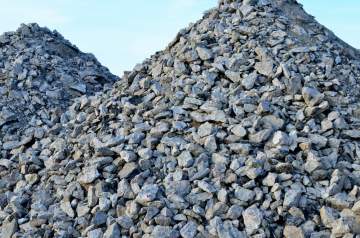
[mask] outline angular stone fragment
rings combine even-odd
[[[243,211],[242,215],[243,217],[246,230],[247,234],[250,235],[254,233],[257,229],[259,229],[262,222],[263,217],[263,213],[255,206],[252,206]]]
[[[215,187],[208,183],[202,180],[198,182],[198,184],[199,188],[200,188],[206,192],[211,193],[212,193],[216,191]]]
[[[12,161],[7,159],[0,159],[0,166],[2,166],[8,169],[9,169],[12,163]]]
[[[225,74],[227,77],[228,78],[233,82],[236,83],[241,82],[242,78],[239,72],[227,71],[226,70]]]
[[[136,198],[136,201],[140,203],[140,204],[144,204],[144,205],[148,203],[149,202],[153,201],[156,197],[157,193],[159,189],[157,185],[153,184],[147,184],[142,187],[140,192],[139,193]]]
[[[231,132],[237,136],[241,137],[240,138],[244,137],[247,133],[246,129],[240,125],[238,125],[234,126],[231,130]]]
[[[256,72],[253,73],[244,78],[241,82],[241,83],[247,91],[248,90],[249,90],[253,88],[257,79],[258,76]]]
[[[153,151],[151,149],[147,148],[142,148],[144,149],[140,149],[138,152],[139,156],[144,159],[148,160],[149,158],[150,160],[153,155]]]
[[[296,207],[298,205],[300,197],[301,197],[302,192],[300,190],[296,189],[289,189],[285,194],[283,204],[284,207]]]
[[[240,187],[236,188],[236,189],[234,193],[235,197],[241,201],[248,202],[252,200],[255,196],[255,192],[251,191],[251,190]]]
[[[289,238],[303,238],[305,237],[303,232],[301,228],[294,226],[290,225],[286,225],[288,226],[285,226],[284,231],[283,233],[284,237]]]
[[[355,214],[360,215],[360,201],[358,201],[353,205],[352,210]]]
[[[237,205],[232,205],[229,209],[226,216],[230,219],[238,219],[242,214],[243,210],[241,206]]]
[[[191,154],[187,151],[183,151],[177,158],[179,165],[179,166],[187,168],[188,167],[192,166],[192,165],[194,162],[194,160]]]
[[[275,183],[277,178],[277,174],[273,173],[269,173],[263,180],[262,183],[263,185],[271,187],[272,185],[273,187]]]
[[[119,172],[118,175],[121,179],[124,178],[128,178],[137,168],[138,167],[136,163],[132,162],[128,163],[126,163]]]
[[[130,217],[126,216],[121,216],[116,219],[117,223],[122,227],[120,228],[129,229],[134,225],[132,219]]]
[[[80,83],[79,84],[75,84],[70,86],[70,88],[79,92],[83,94],[87,93],[86,92],[86,84]]]
[[[324,225],[329,228],[331,228],[337,217],[337,216],[334,210],[331,208],[324,206],[320,209],[320,214],[321,220]]]
[[[94,186],[89,186],[87,193],[88,206],[91,207],[93,207],[97,204],[98,200],[98,196],[96,195],[96,191]]]
[[[71,206],[70,201],[66,200],[62,200],[60,203],[60,206],[63,211],[70,217],[75,217],[75,213]]]
[[[121,151],[120,153],[120,157],[128,163],[134,161],[135,161],[136,157],[137,158],[136,154],[132,151]]]
[[[360,130],[346,130],[342,132],[343,134],[351,138],[355,139],[359,139],[360,137]]]
[[[78,181],[83,184],[87,184],[91,183],[97,179],[100,175],[100,174],[97,169],[97,168],[93,166],[94,167],[88,167],[84,168],[82,172],[78,178]]]
[[[116,238],[121,236],[121,233],[119,225],[116,223],[114,223],[110,225],[106,230],[103,237],[106,238]]]
[[[265,53],[264,49],[260,48],[257,48],[256,50],[261,60],[261,61],[256,63],[255,66],[255,68],[259,74],[269,77],[272,77],[274,73],[273,71],[274,65],[274,61]]]
[[[265,129],[263,130],[262,130],[254,134],[250,134],[249,137],[250,141],[256,143],[261,143],[267,141],[270,137],[273,131],[271,130],[273,129]]]
[[[90,210],[90,208],[85,204],[78,204],[77,209],[76,207],[76,212],[78,217],[81,217],[87,214]]]
[[[225,221],[222,225],[221,223],[216,227],[217,231],[219,237],[235,237],[244,238],[247,236],[242,232],[241,232],[229,221]]]
[[[200,59],[204,60],[208,60],[212,58],[213,58],[213,54],[211,50],[212,49],[208,49],[204,47],[197,47],[196,50],[200,58]]]
[[[180,76],[181,75],[186,74],[187,70],[187,68],[185,64],[181,61],[179,60],[175,60],[174,65],[174,70],[176,74],[176,75]]]
[[[4,150],[11,150],[17,148],[21,145],[18,141],[8,141],[4,143],[3,144],[2,146]]]
[[[181,228],[180,233],[181,237],[186,238],[191,238],[195,237],[197,230],[196,232],[197,228],[197,224],[192,221],[190,221],[187,223]]]
[[[321,162],[319,160],[314,154],[310,153],[309,154],[307,157],[306,162],[304,165],[304,169],[309,173],[311,173],[317,169],[321,167]]]
[[[306,104],[311,107],[314,106],[318,105],[320,103],[324,96],[315,88],[309,87],[303,87],[302,91],[302,95]]]
[[[99,229],[95,229],[88,232],[88,238],[101,238],[103,237],[103,233],[101,229],[102,228],[97,228]]]
[[[169,226],[162,226],[158,225],[154,227],[152,233],[151,232],[151,237],[159,237],[170,238],[174,238],[178,237],[178,235],[176,231],[174,230]]]
[[[208,122],[204,122],[206,123],[201,124],[199,128],[198,129],[198,135],[201,137],[205,137],[212,134],[213,130],[213,125],[210,123]]]
[[[335,237],[344,237],[344,235],[351,232],[350,224],[344,220],[342,219],[338,219],[333,223],[332,228],[332,235]]]
[[[91,221],[92,224],[96,226],[99,226],[105,224],[107,220],[107,216],[108,217],[106,213],[104,212],[99,211],[95,213],[92,220]]]
[[[211,153],[214,153],[217,149],[217,144],[215,136],[211,135],[207,137],[206,136],[204,143],[204,148]]]
[[[13,235],[18,229],[18,224],[15,218],[10,221],[5,221],[2,223],[1,230],[1,237],[6,238],[11,238]]]

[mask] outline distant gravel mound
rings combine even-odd
[[[21,140],[18,135],[27,135],[21,143],[27,143],[33,135],[38,138],[44,137],[44,130],[60,120],[60,115],[72,102],[73,98],[83,95],[91,95],[110,86],[116,81],[117,77],[111,74],[108,69],[102,66],[92,54],[85,54],[55,31],[51,31],[46,28],[41,28],[36,24],[22,25],[16,32],[7,32],[0,36],[0,144],[9,139]],[[16,145],[6,145],[11,148]]]

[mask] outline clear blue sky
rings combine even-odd
[[[156,51],[163,49],[173,38],[180,29],[201,17],[204,11],[217,5],[218,0],[109,0],[103,1],[95,0],[0,0],[0,32],[15,30],[22,23],[38,22],[41,26],[47,26],[51,29],[56,29],[68,39],[79,47],[82,51],[94,53],[96,57],[114,73],[121,76],[123,70],[130,70],[137,63],[148,57]],[[318,21],[332,30],[344,40],[355,47],[360,49],[360,0],[348,0],[344,1],[336,0],[299,0],[308,12],[316,17]]]

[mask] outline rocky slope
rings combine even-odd
[[[99,91],[103,91],[105,87],[110,87],[117,78],[98,62],[93,55],[80,52],[76,47],[66,40],[56,31],[52,32],[35,24],[21,25],[17,31],[5,33],[0,36],[0,145],[6,148],[14,148],[22,144],[30,143],[33,137],[40,138],[44,137],[44,133],[58,121],[61,115],[72,102],[73,98],[83,95],[91,95]]]
[[[360,63],[359,52],[344,43],[303,11],[300,5],[291,0],[265,1],[235,1],[221,0],[218,7],[207,12],[202,19],[180,32],[167,48],[141,63],[114,85],[113,90],[92,96],[78,97],[45,138],[35,138],[33,143],[10,148],[2,147],[3,158],[0,162],[0,221],[2,225],[2,236],[45,237],[185,237],[353,237],[360,234],[360,131],[359,124],[360,114],[359,99]]]

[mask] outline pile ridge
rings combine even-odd
[[[304,12],[300,4],[292,0],[220,0],[217,8],[209,10],[202,19],[181,31],[165,50],[157,53],[125,74],[111,89],[100,94],[78,97],[44,138],[35,138],[33,143],[16,148],[2,148],[3,157],[0,161],[0,219],[3,237],[19,236],[28,237],[181,237],[185,238],[202,237],[354,237],[360,234],[360,107],[359,103],[360,63],[359,51],[346,44]]]
[[[90,95],[109,87],[118,79],[98,62],[93,55],[83,53],[75,46],[61,36],[58,32],[40,27],[36,24],[21,25],[15,32],[7,32],[0,36],[0,131],[1,145],[6,148],[16,148],[31,141],[32,135],[38,138],[42,138],[45,132],[56,123],[61,115],[72,102],[72,99],[84,95]]]

